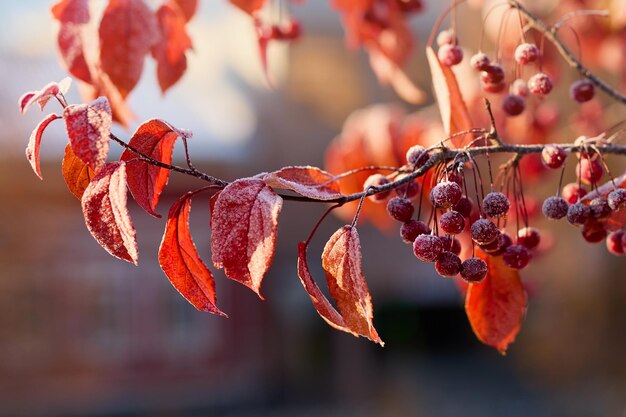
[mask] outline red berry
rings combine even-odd
[[[583,182],[587,184],[592,184],[598,182],[602,177],[604,173],[603,167],[601,163],[596,159],[588,159],[584,158],[579,161],[576,167],[576,174],[580,179]]]
[[[373,174],[366,179],[363,186],[364,190],[366,190],[371,187],[379,187],[389,183],[390,181],[388,178],[381,174]],[[368,199],[372,201],[377,203],[381,203],[385,201],[389,196],[392,190],[388,190],[379,193],[368,196]]]
[[[488,216],[496,218],[501,217],[507,214],[510,207],[510,202],[506,195],[500,192],[489,192],[483,200],[483,210]]]
[[[621,230],[620,230],[609,233],[606,239],[607,248],[609,252],[615,255],[623,255],[626,253],[623,244],[623,240],[625,233]]]
[[[299,38],[301,34],[301,28],[300,23],[296,20],[290,19],[284,26],[279,28],[279,33],[277,39],[286,40],[293,40]]]
[[[442,181],[433,187],[430,194],[431,201],[436,208],[448,208],[456,204],[462,196],[462,189],[457,183],[449,181]]]
[[[415,13],[420,11],[423,9],[423,5],[421,1],[422,0],[398,0],[397,3],[401,11],[406,14],[407,13]]]
[[[542,151],[542,161],[545,166],[549,168],[554,169],[560,168],[563,164],[565,160],[567,155],[564,149],[557,145],[546,145]]]
[[[504,252],[502,256],[504,264],[510,268],[515,269],[523,269],[529,262],[531,258],[531,255],[529,251],[525,246],[519,245],[510,245]]]
[[[568,204],[563,198],[555,196],[546,198],[543,203],[542,207],[542,211],[545,217],[549,219],[556,220],[560,219],[566,216],[568,211]]]
[[[608,194],[607,198],[609,207],[614,211],[620,211],[626,208],[626,189],[620,189],[616,189]]]
[[[586,205],[582,203],[575,203],[568,207],[567,215],[567,219],[570,224],[577,225],[584,225],[591,216],[591,212],[590,208]]]
[[[461,233],[465,227],[465,218],[459,213],[453,210],[445,213],[440,217],[439,223],[442,230],[447,234],[455,235]]]
[[[567,203],[572,204],[576,203],[579,199],[583,197],[587,194],[587,190],[585,188],[581,187],[576,183],[570,183],[563,187],[562,193],[562,197],[566,200]]]
[[[400,234],[404,242],[412,244],[419,235],[426,234],[430,234],[431,231],[427,224],[422,221],[412,219],[407,222],[403,223],[400,229]]]
[[[540,241],[540,234],[539,230],[533,227],[526,227],[518,230],[518,243],[528,249],[534,249],[539,245]]]
[[[525,109],[525,101],[524,97],[517,95],[511,94],[507,94],[504,98],[502,102],[502,110],[509,116],[516,116],[521,114]]]
[[[445,45],[457,45],[458,41],[455,31],[452,29],[447,29],[449,30],[444,30],[442,31],[437,35],[436,42],[439,47],[441,47]]]
[[[414,145],[407,151],[406,155],[406,159],[409,165],[413,168],[418,169],[422,166],[427,162],[429,158],[429,154],[423,146],[418,145]]]
[[[474,69],[478,71],[482,71],[488,69],[486,68],[490,65],[490,61],[487,55],[481,52],[478,52],[471,57],[470,62],[470,66]]]
[[[407,198],[412,199],[418,195],[420,190],[420,184],[414,179],[406,183],[400,185],[395,188],[396,192],[398,196]],[[402,174],[397,177],[396,180],[400,180],[406,176],[406,174]]]
[[[402,222],[406,222],[410,220],[413,215],[414,211],[414,207],[412,203],[409,199],[400,197],[395,197],[390,199],[387,205],[387,211],[390,216],[396,220]]]
[[[480,80],[487,84],[497,84],[504,81],[505,75],[504,69],[498,64],[489,64],[481,73]]]
[[[485,245],[490,243],[494,241],[500,234],[499,230],[495,223],[487,219],[478,219],[472,224],[470,229],[471,235],[473,240],[480,245]]]
[[[529,63],[534,62],[538,59],[540,55],[540,51],[538,47],[534,44],[528,43],[523,43],[518,45],[514,53],[515,61],[521,65],[525,65]]]
[[[441,276],[446,277],[451,277],[455,276],[460,272],[462,263],[458,255],[448,251],[443,251],[440,255],[438,259],[435,264],[435,269]]]
[[[436,235],[418,235],[413,244],[413,250],[416,257],[421,260],[427,262],[436,262],[439,256],[443,251],[443,245],[440,238]]]
[[[538,73],[529,78],[528,82],[528,86],[529,90],[532,94],[539,95],[545,95],[549,94],[553,87],[553,84],[551,79],[547,74],[543,73]]]
[[[482,244],[478,246],[486,253],[491,254],[498,251],[501,249],[502,245],[506,244],[506,241],[503,233],[500,233],[498,237],[491,242],[487,244]]]
[[[462,264],[460,273],[462,278],[467,281],[473,283],[481,281],[486,277],[488,270],[487,265],[485,261],[479,258],[473,257],[465,260]]]
[[[459,212],[462,216],[469,219],[472,212],[473,207],[473,203],[471,199],[470,198],[466,196],[462,196],[457,203],[453,206],[453,210]]]
[[[444,250],[444,251],[448,251],[453,253],[457,255],[459,255],[461,251],[461,244],[459,240],[453,237],[443,235],[445,236],[440,236]]]
[[[582,235],[585,240],[590,243],[598,243],[602,241],[608,235],[605,229],[603,223],[596,221],[588,221],[583,227],[582,231]]]
[[[522,79],[515,79],[511,85],[509,89],[509,90],[511,94],[516,95],[523,97],[527,97],[529,93],[529,92],[526,81]]]
[[[463,51],[459,46],[448,44],[446,44],[439,47],[438,52],[438,58],[441,64],[444,66],[450,67],[458,64],[462,61],[463,57]]]
[[[570,94],[571,98],[577,102],[581,103],[586,102],[590,100],[594,97],[595,92],[595,88],[593,83],[587,79],[583,79],[574,82],[570,87]]]
[[[513,244],[511,237],[506,233],[501,233],[497,240],[498,242],[498,246],[499,246],[497,250],[490,252],[491,257],[492,256],[501,256],[507,248]]]
[[[461,187],[463,187],[463,183],[464,177],[462,173],[456,170],[453,170],[448,173],[448,180],[456,183]]]
[[[589,207],[591,211],[591,217],[596,220],[605,220],[609,218],[612,211],[607,199],[602,197],[597,197],[590,201]]]
[[[495,94],[500,93],[504,91],[506,87],[506,83],[503,81],[501,81],[497,83],[490,83],[486,82],[481,79],[480,84],[481,84],[481,88],[486,92]]]

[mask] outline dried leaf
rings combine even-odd
[[[222,190],[214,204],[211,221],[212,227],[211,241],[212,261],[216,268],[224,268],[226,276],[249,287],[261,297],[259,290],[264,275],[272,263],[276,243],[277,219],[282,207],[282,198],[278,195],[260,179],[254,178],[235,180]]]
[[[43,132],[51,122],[62,117],[55,114],[50,114],[43,120],[42,120],[32,132],[25,153],[28,160],[37,176],[41,179],[43,179],[41,174],[39,153],[40,151],[40,145]]]
[[[198,0],[174,0],[174,3],[176,3],[182,11],[185,17],[186,22],[187,21],[191,20],[196,13],[198,5]]]
[[[265,3],[265,0],[230,0],[231,3],[245,12],[252,15],[263,7]]]
[[[135,230],[128,212],[127,205],[126,168],[124,162],[114,162],[105,165],[96,175],[86,189],[81,200],[84,217],[88,229],[97,242],[108,252],[114,256],[132,263],[136,265],[138,261],[138,253]]]
[[[479,283],[470,284],[466,294],[465,309],[474,333],[480,341],[497,349],[500,353],[505,354],[508,346],[513,342],[520,328],[525,315],[527,303],[527,294],[521,282],[518,271],[505,266],[501,257],[492,257],[485,255],[482,251],[477,251],[478,256],[487,262],[488,268],[487,276]]]
[[[318,200],[333,200],[344,196],[340,191],[339,183],[335,181],[333,175],[316,167],[308,166],[293,166],[283,168],[267,175],[264,179],[266,184],[274,188],[282,188],[291,190],[303,196]]]
[[[103,166],[106,161],[109,149],[109,139],[112,122],[112,115],[108,100],[103,96],[87,104],[75,105],[70,105],[65,108],[63,116],[66,123],[66,128],[73,152],[84,162],[90,166],[96,172]]]
[[[212,274],[199,257],[189,229],[189,216],[192,197],[196,192],[188,192],[179,199],[170,209],[164,235],[159,250],[159,263],[162,269],[174,287],[179,291],[182,296],[199,310],[219,315],[226,316],[216,305],[215,283]]]
[[[94,171],[86,164],[82,160],[76,156],[72,150],[71,145],[68,144],[65,149],[64,157],[62,163],[62,175],[70,191],[80,200],[81,200],[85,190],[95,176]]]
[[[162,217],[155,212],[162,191],[168,182],[170,170],[165,168],[161,168],[137,159],[138,157],[135,153],[127,149],[121,154],[121,160],[127,162],[128,185],[133,197],[142,208],[151,215],[158,218]],[[190,133],[181,131],[158,119],[152,119],[140,125],[131,138],[129,145],[147,156],[166,164],[172,164],[172,154],[175,142],[178,137],[191,137]]]
[[[104,12],[99,28],[100,46],[100,58],[102,70],[109,76],[112,82],[118,89],[122,97],[126,98],[136,85],[141,76],[145,56],[152,46],[158,39],[158,34],[156,18],[144,0],[110,0]]]
[[[30,106],[36,102],[39,104],[41,110],[43,111],[46,105],[50,99],[60,94],[65,94],[68,90],[71,83],[71,78],[67,77],[58,83],[54,82],[49,83],[40,90],[26,93],[19,99],[18,103],[22,114],[26,112]]]

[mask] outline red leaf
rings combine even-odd
[[[338,181],[334,181],[333,175],[316,167],[308,166],[296,166],[292,167],[286,167],[267,175],[264,179],[266,184],[274,188],[282,188],[291,190],[303,196],[318,200],[331,200],[345,196],[341,193]]]
[[[86,58],[85,53],[89,48],[85,45],[93,42],[94,34],[88,30],[90,19],[88,0],[62,0],[55,4],[51,10],[54,17],[60,24],[59,31],[57,35],[57,42],[60,55],[62,61],[70,73],[79,79],[85,82],[91,82],[92,77],[91,72],[91,67]]]
[[[97,172],[104,164],[108,155],[110,130],[112,123],[112,116],[108,101],[105,97],[101,97],[87,104],[75,105],[70,105],[65,108],[63,116],[66,123],[66,128],[73,151],[79,158]]]
[[[194,16],[197,10],[198,0],[173,0],[179,6],[185,17],[185,20],[188,21]]]
[[[26,93],[19,99],[18,103],[22,114],[26,112],[30,106],[36,102],[39,104],[41,110],[43,110],[50,99],[60,94],[65,94],[68,90],[72,80],[68,77],[58,83],[54,82],[49,83],[40,90]]]
[[[143,0],[110,0],[105,10],[99,27],[100,47],[100,58],[102,69],[110,78],[113,84],[119,89],[121,95],[124,99],[136,85],[140,78],[143,69],[144,57],[158,38],[156,19],[153,13]]]
[[[93,170],[73,153],[71,146],[68,144],[65,149],[65,153],[62,163],[62,175],[70,191],[80,200],[81,200],[85,190],[92,180],[95,174]]]
[[[107,74],[100,71],[96,74],[92,84],[79,83],[79,91],[83,101],[87,102],[92,101],[99,97],[103,96],[107,97],[112,112],[113,120],[119,123],[126,128],[131,120],[136,119],[136,117],[124,100],[116,86],[112,83]]]
[[[278,216],[282,207],[282,198],[278,195],[260,179],[254,178],[235,180],[222,190],[215,202],[211,220],[212,228],[211,242],[212,260],[216,268],[223,268],[228,278],[238,281],[252,289],[262,298],[259,289],[264,275],[272,263],[275,248]]]
[[[152,165],[140,160],[135,160],[139,157],[133,152],[127,149],[121,154],[121,160],[127,162],[128,185],[133,197],[142,208],[151,215],[160,218],[155,211],[162,191],[168,182],[170,170]],[[139,125],[128,144],[144,154],[154,159],[167,164],[171,164],[174,144],[178,137],[190,137],[191,133],[178,130],[161,120],[153,119]]]
[[[108,252],[114,256],[132,263],[136,265],[138,261],[138,253],[135,230],[128,212],[127,205],[126,170],[124,162],[114,162],[105,165],[96,175],[85,190],[82,199],[82,207],[86,225],[88,229],[97,242]]]
[[[152,49],[152,53],[157,62],[157,74],[160,87],[163,93],[178,81],[187,69],[187,59],[185,54],[187,50],[192,48],[191,40],[186,31],[186,20],[182,10],[173,2],[166,2],[158,10],[156,14],[161,35],[161,40],[154,45]]]
[[[226,316],[216,305],[215,283],[212,274],[199,257],[189,230],[189,214],[191,206],[191,200],[195,192],[188,192],[179,199],[170,209],[164,235],[159,250],[159,263],[162,269],[174,287],[179,291],[182,296],[199,310],[219,315]]]
[[[436,54],[429,45],[426,49],[427,58],[429,65],[435,94],[438,104],[444,128],[446,134],[451,135],[460,131],[468,130],[474,127],[453,71],[450,67],[446,67],[441,64]],[[460,147],[471,141],[472,135],[452,137],[451,143],[456,147]]]
[[[266,0],[230,0],[231,3],[250,15],[252,15],[264,6]]]
[[[41,174],[39,154],[42,135],[47,126],[53,121],[61,118],[62,117],[55,114],[50,114],[43,120],[42,120],[32,132],[30,136],[29,142],[25,151],[26,157],[30,163],[33,170],[40,179],[43,179]]]
[[[477,256],[486,261],[489,269],[486,278],[481,282],[469,285],[466,296],[465,307],[467,315],[473,330],[479,340],[505,354],[508,346],[513,342],[520,328],[525,315],[527,303],[527,294],[521,282],[518,271],[505,266],[501,257],[490,257],[479,251]]]

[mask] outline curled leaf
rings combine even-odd
[[[136,240],[136,233],[127,208],[126,168],[124,162],[114,162],[105,165],[96,175],[85,190],[81,202],[86,225],[88,229],[97,242],[108,252],[114,256],[132,263],[136,265],[138,261],[138,252]]]
[[[71,83],[71,79],[67,77],[58,83],[54,82],[49,83],[40,90],[26,93],[19,99],[18,103],[22,114],[26,112],[30,106],[36,102],[39,104],[41,110],[43,110],[50,99],[60,94],[65,94],[68,90]]]
[[[159,250],[159,263],[162,269],[174,287],[179,291],[182,296],[199,310],[219,315],[226,316],[216,305],[215,283],[212,274],[199,257],[189,229],[189,216],[193,192],[188,192],[179,199],[170,209],[164,235]]]
[[[94,171],[86,164],[81,159],[76,156],[72,150],[71,145],[68,144],[65,149],[65,153],[62,163],[62,174],[68,188],[79,200],[81,200],[85,190],[95,175]]]
[[[55,114],[50,114],[38,124],[36,128],[32,132],[25,153],[28,160],[32,168],[38,177],[42,179],[39,154],[42,135],[47,126],[53,121],[61,118],[62,117]]]
[[[235,180],[222,190],[214,202],[211,218],[212,233],[211,240],[212,261],[216,268],[224,268],[227,277],[240,282],[250,288],[262,298],[259,291],[262,280],[273,259],[276,241],[277,225],[278,216],[282,207],[282,198],[278,195],[260,179],[254,178]]]
[[[318,200],[331,200],[343,197],[338,181],[336,181],[333,175],[316,167],[308,166],[294,166],[283,168],[267,175],[264,179],[269,186],[276,188],[282,188],[291,190],[303,196]]]

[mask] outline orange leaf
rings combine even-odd
[[[429,45],[426,49],[426,53],[431,73],[434,91],[438,104],[444,128],[446,134],[451,135],[458,132],[470,129],[474,127],[468,112],[467,107],[463,98],[454,73],[451,68],[441,65],[436,54]],[[450,140],[455,147],[460,147],[470,142],[473,135],[468,135],[464,136],[458,136]]]
[[[197,10],[198,4],[198,0],[173,0],[179,7],[183,13],[186,21],[189,21],[195,14]]]
[[[291,190],[303,196],[318,200],[331,200],[342,197],[338,181],[334,181],[333,175],[316,167],[308,166],[294,166],[283,168],[267,175],[264,180],[268,185],[274,188],[282,188]]]
[[[253,290],[262,298],[259,291],[262,280],[272,262],[275,248],[278,216],[282,207],[282,198],[278,195],[259,178],[248,178],[234,181],[223,189],[215,201],[211,218],[212,231],[211,240],[212,261],[216,268],[224,268],[227,277],[240,282]]]
[[[266,0],[230,0],[231,3],[245,12],[252,15],[264,6]]]
[[[42,120],[32,132],[25,152],[27,158],[30,163],[33,170],[40,179],[43,179],[41,174],[39,154],[42,135],[44,131],[51,122],[62,117],[55,114],[50,114],[43,120]]]
[[[478,283],[470,284],[466,294],[465,309],[474,333],[480,341],[495,348],[504,355],[508,346],[513,342],[520,328],[525,315],[527,304],[527,294],[521,282],[518,271],[505,266],[501,257],[491,257],[478,250],[476,255],[487,262],[488,272],[484,280]]]
[[[191,205],[191,200],[195,192],[188,192],[179,199],[170,209],[164,235],[159,250],[159,263],[162,269],[174,287],[179,291],[182,296],[199,310],[219,315],[226,316],[216,305],[215,283],[212,274],[199,257],[189,230],[189,216]]]
[[[170,170],[153,165],[137,159],[138,155],[127,149],[122,154],[120,160],[127,162],[128,185],[133,197],[142,208],[151,215],[158,218],[162,217],[155,212],[162,191],[168,182]],[[154,159],[167,164],[171,164],[174,144],[178,137],[190,137],[192,133],[180,131],[160,119],[152,119],[139,126],[129,141],[129,145],[144,154]]]
[[[85,190],[93,178],[94,174],[93,170],[73,153],[71,146],[68,144],[65,149],[65,153],[62,163],[62,175],[70,191],[80,200],[81,200]]]
[[[128,212],[127,203],[126,171],[124,162],[114,162],[105,165],[97,174],[85,190],[81,202],[86,225],[88,229],[97,242],[108,252],[114,256],[132,263],[136,265],[138,261],[138,253],[135,230]]]

